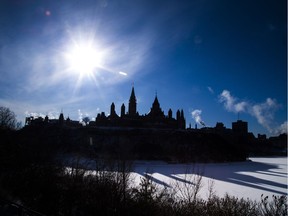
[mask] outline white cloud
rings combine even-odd
[[[83,120],[83,114],[79,108],[78,111],[78,118],[79,122],[82,122]]]
[[[277,134],[281,134],[286,133],[287,135],[288,131],[288,123],[286,120],[285,122],[281,124],[278,128],[275,129],[274,133]]]
[[[250,114],[256,118],[259,124],[260,124],[265,128],[271,133],[273,133],[273,129],[270,126],[274,118],[274,114],[276,110],[278,107],[276,100],[270,99],[272,98],[267,98],[265,102],[264,103],[252,105],[251,108]]]
[[[196,109],[192,111],[191,114],[196,123],[201,124],[199,125],[205,126],[205,124],[203,120],[202,121],[201,116],[202,110]]]
[[[275,99],[267,98],[265,102],[261,103],[256,103],[254,104],[250,102],[244,100],[240,100],[232,96],[228,90],[223,90],[221,94],[219,96],[219,102],[224,104],[224,106],[227,111],[236,113],[243,112],[248,114],[256,118],[257,122],[271,133],[274,134],[278,134],[284,132],[282,131],[287,131],[287,121],[281,125],[279,126],[275,126],[274,119],[275,112],[277,111],[280,106]]]
[[[230,93],[228,90],[223,90],[223,91],[219,97],[220,102],[223,102],[224,104],[224,106],[228,111],[236,113],[242,112],[246,112],[245,111],[248,105],[248,103],[244,101],[238,102],[237,98],[234,98]]]

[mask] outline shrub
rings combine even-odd
[[[261,198],[261,203],[260,207],[262,212],[262,215],[269,216],[287,216],[287,196],[281,195],[283,196],[277,196],[273,195],[272,197],[272,201],[269,201],[268,196],[264,197],[262,193]]]

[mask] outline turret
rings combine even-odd
[[[156,95],[150,111],[149,115],[153,117],[164,117],[164,113],[161,109],[160,104],[158,100],[157,95]]]
[[[184,112],[182,108],[180,116],[181,115],[180,117],[181,119],[181,129],[185,129],[186,125],[186,121],[184,116]]]
[[[61,112],[59,116],[59,124],[62,125],[64,124],[64,116],[62,112]]]
[[[44,122],[47,123],[49,122],[49,118],[47,114],[44,119]]]
[[[111,117],[115,117],[116,116],[115,107],[114,101],[111,105],[110,110],[110,115]]]
[[[171,119],[172,119],[172,112],[171,107],[168,112],[168,118]]]
[[[131,116],[135,116],[137,113],[137,103],[135,94],[134,89],[134,87],[132,87],[132,89],[129,101],[128,114]]]
[[[184,118],[184,113],[182,108],[180,116],[183,120]]]
[[[183,109],[182,109],[180,113],[180,110],[177,110],[176,119],[178,123],[178,128],[183,129],[185,129],[186,121],[185,121]]]
[[[176,120],[179,121],[180,119],[180,112],[181,111],[177,110],[176,115]]]
[[[154,101],[152,105],[152,109],[155,110],[159,110],[160,108],[160,104],[158,100],[157,96],[156,94]]]
[[[124,117],[125,115],[125,107],[124,102],[121,107],[121,117]]]

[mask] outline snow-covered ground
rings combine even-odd
[[[134,171],[132,174],[132,178],[135,185],[140,184],[140,177],[143,176],[147,173],[152,176],[152,180],[160,187],[165,186],[169,188],[173,187],[177,184],[182,185],[191,183],[196,174],[202,174],[202,187],[199,193],[200,197],[207,198],[209,193],[209,186],[214,183],[214,190],[216,194],[221,197],[227,193],[240,198],[247,198],[259,201],[261,200],[261,195],[272,197],[272,195],[287,195],[287,157],[264,158],[249,158],[249,161],[244,162],[226,163],[191,164],[169,164],[164,162],[154,161],[136,161],[134,165]]]

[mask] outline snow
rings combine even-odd
[[[216,195],[222,197],[227,193],[230,195],[242,198],[247,198],[259,201],[261,200],[261,195],[272,197],[272,195],[287,195],[287,157],[264,158],[249,158],[249,160],[244,162],[223,163],[193,164],[169,164],[164,162],[154,161],[136,161],[134,165],[134,170],[132,173],[133,182],[135,186],[139,185],[141,176],[150,175],[152,180],[160,189],[165,187],[172,189],[176,184],[184,186],[196,180],[198,174],[202,175],[202,186],[198,196],[205,199],[209,197],[209,185],[214,184],[213,188]]]

